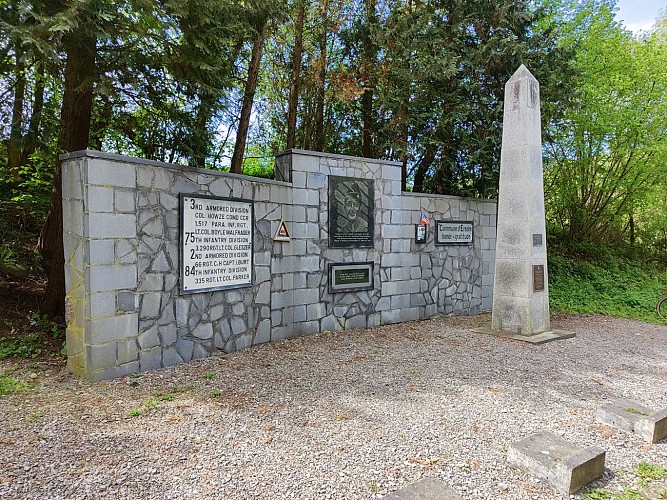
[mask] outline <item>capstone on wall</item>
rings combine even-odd
[[[176,364],[212,355],[219,350],[230,352],[265,342],[329,330],[371,327],[447,314],[472,315],[491,308],[495,250],[496,201],[401,192],[401,166],[397,163],[290,149],[276,157],[276,168],[284,181],[271,181],[90,151],[63,154],[63,191],[68,367],[76,373],[90,379],[105,379]],[[254,200],[253,273],[251,287],[187,294],[179,294],[179,197],[181,193]],[[374,180],[374,239],[372,248],[329,248],[329,175]],[[329,293],[329,263],[373,262],[373,287],[369,290]],[[471,245],[435,245],[433,225],[436,220],[473,221],[474,237]],[[430,220],[426,243],[415,243],[415,227],[425,214]],[[291,241],[273,241],[281,219],[290,231]]]

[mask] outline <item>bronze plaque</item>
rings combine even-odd
[[[536,292],[540,291],[544,291],[545,286],[544,271],[544,265],[533,265],[533,290]]]

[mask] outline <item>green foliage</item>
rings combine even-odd
[[[664,322],[656,316],[655,305],[659,297],[667,288],[667,271],[662,267],[642,260],[629,258],[623,250],[601,245],[581,244],[561,245],[555,244],[550,250],[548,262],[550,301],[551,312],[596,313],[633,318],[649,322]]]
[[[49,320],[45,315],[36,311],[32,312],[28,320],[28,326],[30,330],[26,333],[20,333],[14,330],[10,336],[6,337],[0,337],[0,359],[16,357],[29,359],[38,357],[44,352],[46,344],[55,340],[63,339],[64,335],[62,326]]]
[[[148,410],[157,410],[159,407],[157,402],[155,399],[151,399],[142,403],[142,407],[146,408]]]
[[[642,462],[637,465],[636,474],[641,478],[645,480],[661,480],[667,477],[667,468],[661,466],[653,465],[648,463]]]
[[[28,414],[26,417],[26,421],[29,423],[34,423],[38,421],[43,418],[45,412],[42,408],[36,412]]]
[[[317,149],[317,101],[324,92],[325,107],[323,151],[362,156],[362,131],[371,134],[370,156],[395,160],[406,160],[415,190],[491,198],[497,191],[504,85],[521,63],[525,63],[543,84],[542,93],[545,102],[559,103],[544,109],[549,116],[559,114],[570,90],[569,49],[557,46],[551,23],[532,2],[518,1],[439,2],[378,2],[366,0],[353,0],[329,5],[328,22],[323,26],[323,3],[309,4],[304,39],[305,63],[302,68],[296,146],[305,149]],[[266,68],[260,86],[263,120],[259,122],[259,139],[271,152],[284,148],[288,91],[291,82],[290,65],[295,34],[293,24],[288,23],[268,43]],[[322,36],[327,40],[324,90],[320,81]]]
[[[274,158],[272,154],[257,147],[252,146],[247,149],[248,153],[244,159],[242,168],[244,175],[270,179],[274,179]]]
[[[20,264],[33,269],[38,268],[38,257],[35,251],[35,243],[48,212],[53,176],[52,169],[47,167],[42,159],[34,156],[30,163],[21,166],[11,172],[7,169],[0,168],[0,241],[4,241],[1,247],[11,249],[11,255],[0,249],[0,263],[7,263]],[[11,263],[6,259],[11,258]]]
[[[646,497],[640,492],[634,489],[630,488],[625,488],[622,492],[612,497],[615,500],[645,500]]]
[[[667,44],[655,36],[638,40],[614,21],[614,1],[588,0],[576,4],[574,10],[562,4],[563,16],[568,20],[561,25],[562,32],[559,42],[563,47],[572,47],[575,53],[574,64],[578,74],[576,95],[561,120],[552,123],[547,130],[545,172],[548,218],[564,230],[564,236],[573,241],[633,241],[638,235],[654,245],[664,234],[667,213],[664,197],[667,168],[664,131],[667,126],[667,101],[663,98],[667,92]],[[660,221],[651,225],[650,220]]]
[[[43,314],[38,311],[33,311],[30,316],[29,325],[33,328],[47,334],[53,338],[62,338],[64,334],[62,326],[50,320],[47,315]]]
[[[0,359],[15,357],[26,358],[35,358],[42,353],[43,345],[43,340],[40,334],[36,332],[32,332],[21,337],[17,340],[0,338]]]
[[[132,417],[136,417],[148,412],[154,412],[159,410],[159,406],[158,401],[154,399],[150,399],[150,400],[143,402],[140,407],[131,409],[127,411],[127,416]],[[172,400],[168,398],[166,399],[160,399],[169,401]]]
[[[582,497],[581,495],[582,500],[613,500],[613,495],[601,488],[592,488],[586,490],[582,492]]]
[[[16,257],[9,244],[0,244],[0,266],[16,265],[17,261]]]
[[[26,391],[28,387],[26,383],[22,382],[7,374],[5,370],[0,373],[0,396],[18,393]]]

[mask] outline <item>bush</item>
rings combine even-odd
[[[667,271],[654,261],[636,257],[642,252],[630,252],[625,249],[602,245],[580,244],[561,244],[549,248],[548,266],[550,297],[550,308],[552,312],[597,313],[633,318],[650,322],[663,322],[657,317],[655,306],[659,297],[667,291]]]

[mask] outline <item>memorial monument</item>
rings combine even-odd
[[[510,336],[536,343],[575,335],[567,332],[552,332],[550,325],[542,155],[539,83],[525,66],[521,65],[505,86],[505,95],[499,189],[496,252],[491,331],[505,333]]]

